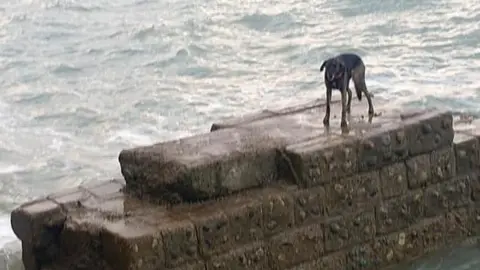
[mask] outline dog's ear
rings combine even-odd
[[[322,64],[320,68],[320,72],[323,71],[324,68],[327,62],[327,60],[325,60]]]

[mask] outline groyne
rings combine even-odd
[[[367,112],[366,104],[353,103],[349,133],[340,131],[338,100],[334,102],[330,129],[323,127],[324,100],[309,103],[281,109],[270,109],[213,124],[210,132],[176,140],[120,151],[119,160],[124,179],[115,179],[58,192],[20,206],[11,213],[12,228],[22,243],[22,257],[26,270],[81,269],[147,270],[170,269],[210,270],[247,269],[329,269],[360,270],[388,268],[457,244],[478,234],[480,230],[479,183],[480,153],[479,148],[480,124],[456,122],[450,111],[435,109],[399,111],[374,101],[378,115],[370,122],[362,116]]]

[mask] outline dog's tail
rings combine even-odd
[[[323,71],[324,68],[327,62],[328,61],[324,61],[321,66],[320,68],[320,72]]]
[[[352,78],[356,92],[358,100],[361,101],[362,97],[362,92],[367,92],[367,89],[365,81],[365,67],[363,63],[360,63],[359,65],[352,70]]]

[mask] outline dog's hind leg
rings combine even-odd
[[[372,95],[368,92],[367,87],[365,81],[365,67],[363,63],[360,63],[357,67],[352,70],[352,80],[353,80],[358,99],[361,100],[362,96],[362,93],[364,93],[368,103],[369,108],[368,111],[369,116],[373,116],[374,114],[374,109],[373,104],[371,98]]]
[[[328,87],[326,89],[326,110],[325,115],[323,121],[324,126],[329,126],[330,111],[330,107],[332,94],[332,88]]]
[[[346,114],[346,99],[347,91],[344,89],[345,90],[341,91],[341,101],[342,105],[341,110],[341,127],[343,128],[347,127]]]
[[[348,99],[347,104],[346,113],[349,114],[351,113],[351,105],[352,95],[352,91],[348,86],[347,88]]]

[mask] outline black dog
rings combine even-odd
[[[326,113],[323,122],[325,126],[329,126],[330,110],[330,106],[332,93],[332,89],[336,89],[340,90],[342,107],[341,114],[341,127],[343,128],[347,127],[346,117],[346,113],[350,114],[352,93],[351,89],[349,87],[349,82],[351,78],[354,84],[358,100],[361,101],[363,91],[367,99],[369,108],[368,113],[370,120],[374,114],[374,110],[371,99],[371,96],[367,89],[365,81],[365,66],[362,60],[358,55],[350,53],[345,53],[326,60],[321,65],[320,70],[321,72],[325,68],[324,78],[326,89]],[[346,94],[348,94],[348,101],[345,105]]]

